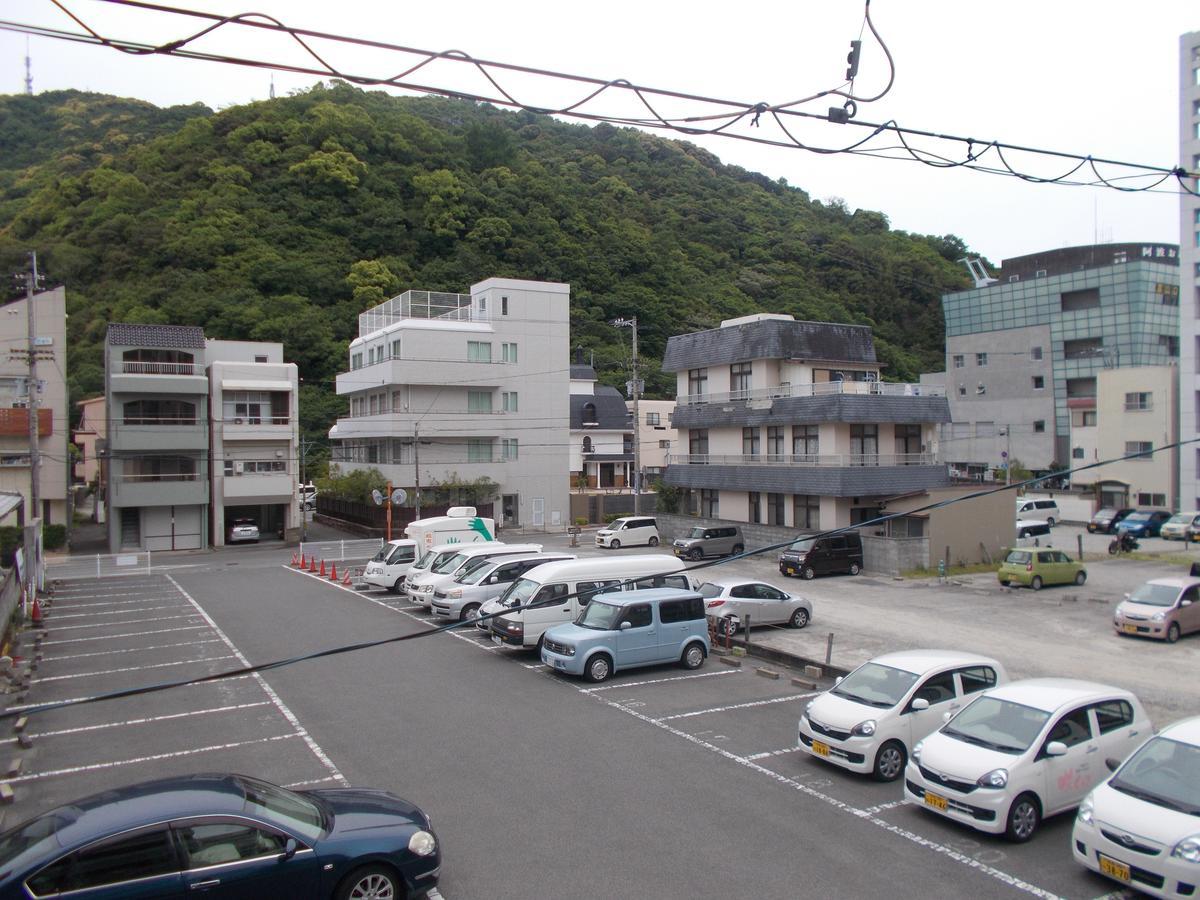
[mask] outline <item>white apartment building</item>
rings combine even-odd
[[[576,490],[632,487],[634,463],[632,418],[619,391],[613,387],[599,384],[594,368],[578,359],[570,366],[570,443],[569,466],[571,487]]]
[[[349,415],[339,419],[330,432],[335,466],[342,470],[373,467],[412,497],[418,488],[489,480],[497,485],[495,518],[510,526],[546,527],[564,524],[569,514],[568,471],[569,291],[568,284],[492,278],[473,285],[469,294],[408,291],[360,314],[358,336],[349,345],[349,370],[337,376],[336,391],[350,402]]]
[[[1180,439],[1186,441],[1200,437],[1200,195],[1200,178],[1192,178],[1189,183],[1194,193],[1180,192],[1180,356],[1179,377]],[[1200,173],[1200,30],[1180,36],[1180,165],[1192,172]],[[1200,444],[1191,444],[1184,447],[1180,456],[1180,504],[1187,509],[1200,508]]]
[[[672,421],[676,404],[674,400],[649,400],[641,397],[638,402],[640,419],[637,425],[640,442],[640,461],[645,480],[644,487],[664,473],[669,455],[672,451],[674,432]],[[633,414],[634,401],[627,401],[626,404],[631,418]]]

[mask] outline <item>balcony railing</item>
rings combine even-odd
[[[683,406],[713,403],[722,403],[781,399],[786,398],[826,396],[848,394],[863,395],[941,397],[946,396],[945,387],[940,385],[882,382],[876,381],[837,381],[817,383],[783,384],[774,386],[719,393],[691,394],[677,395],[676,403]]]
[[[199,473],[193,472],[178,472],[176,473],[144,473],[124,474],[118,477],[117,481],[138,484],[142,484],[154,482],[196,482],[200,477]]]
[[[937,455],[932,453],[878,454],[776,454],[753,455],[731,454],[673,454],[668,454],[668,465],[725,465],[748,466],[815,467],[893,466],[938,465]]]
[[[140,417],[128,416],[122,419],[122,424],[133,426],[145,426],[149,425],[156,426],[195,426],[200,423],[197,417]]]
[[[490,321],[490,316],[473,307],[471,295],[420,291],[407,291],[359,314],[359,337],[366,336],[404,319],[440,320],[462,322],[473,322]]]
[[[226,425],[289,425],[291,420],[289,416],[255,415],[253,416],[235,416],[227,417],[221,420]]]
[[[116,373],[127,374],[172,375],[183,375],[187,376],[204,375],[204,366],[192,363],[121,361],[113,368]]]

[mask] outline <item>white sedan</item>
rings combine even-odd
[[[1071,842],[1075,859],[1090,869],[1146,893],[1161,897],[1191,896],[1200,872],[1200,716],[1175,723],[1147,741],[1104,783],[1096,788],[1082,803],[1078,811]]]
[[[748,616],[750,625],[787,623],[790,627],[803,628],[812,620],[812,603],[807,598],[785,592],[768,584],[752,581],[720,581],[700,584],[699,592],[705,598],[706,616],[721,618],[727,633],[731,634],[744,627]]]

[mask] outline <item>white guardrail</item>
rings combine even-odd
[[[149,574],[152,570],[151,551],[130,551],[126,553],[111,554],[59,556],[46,556],[47,579],[94,578]]]
[[[374,556],[384,542],[380,537],[375,539],[308,542],[300,544],[300,554],[306,557],[312,557],[318,560],[333,561],[368,559]]]

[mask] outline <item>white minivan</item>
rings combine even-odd
[[[428,570],[414,574],[411,570],[404,583],[405,593],[415,602],[429,608],[435,591],[439,587],[447,585],[457,577],[466,573],[474,566],[483,564],[487,561],[499,557],[541,552],[542,544],[508,544],[492,541],[475,544],[456,546],[456,551],[448,556],[443,552]]]
[[[372,586],[385,588],[393,593],[401,589],[405,577],[415,562],[419,551],[417,541],[409,539],[397,539],[384,544],[376,554],[367,564],[364,571],[364,582]]]
[[[544,564],[529,571],[500,597],[500,602],[513,611],[489,620],[493,643],[502,645],[540,649],[542,636],[550,627],[574,621],[592,597],[600,593],[643,588],[669,587],[691,590],[699,586],[686,574],[683,560],[662,555],[634,555],[613,559],[582,559]],[[562,600],[533,609],[516,609],[532,603],[543,603],[556,598]]]

